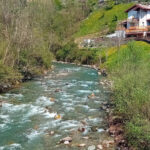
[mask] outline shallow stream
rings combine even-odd
[[[98,82],[102,79],[95,70],[89,68],[81,67],[73,65],[65,64],[58,64],[56,63],[53,71],[43,78],[39,78],[27,83],[23,83],[21,87],[0,95],[0,100],[3,100],[2,107],[0,107],[0,150],[71,150],[86,149],[91,145],[98,145],[102,140],[106,140],[110,139],[108,133],[104,130],[107,129],[106,124],[106,114],[100,108],[101,104],[109,99],[109,94],[107,90],[102,87]],[[59,144],[60,139],[68,136],[72,137],[72,141],[69,145]],[[78,148],[79,144],[86,144],[86,146],[82,148]],[[87,97],[93,93],[95,95],[91,98]],[[84,129],[84,131],[78,131]]]

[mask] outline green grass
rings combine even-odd
[[[118,50],[117,51],[117,47],[113,47],[109,48],[106,50],[105,49],[105,54],[102,54],[104,55],[102,56],[107,58],[107,61],[102,65],[107,68],[111,71],[115,68],[117,67],[115,66],[122,65],[119,63],[122,63],[123,64],[125,60],[126,55],[129,55],[126,53],[129,49],[130,48],[126,45],[121,45],[120,49]],[[139,49],[139,57],[142,57],[142,61],[146,59],[150,58],[150,45],[144,42],[134,42],[134,48],[135,46],[138,51]],[[133,54],[134,56],[134,52],[133,50]],[[126,60],[127,62],[129,61],[127,60]]]
[[[111,9],[107,10],[103,8],[95,11],[86,19],[81,23],[79,31],[76,34],[77,37],[98,32],[101,32],[110,33],[115,31],[117,22],[120,20],[124,20],[127,16],[127,13],[126,15],[125,10],[132,6],[134,4],[130,3],[126,3],[128,4],[122,4],[116,5]]]
[[[150,109],[149,111],[150,105],[150,89],[149,85],[150,81],[150,45],[144,42],[130,42],[126,45],[121,46],[119,50],[116,47],[108,49],[106,54],[108,54],[106,58],[107,58],[103,65],[106,67],[109,72],[111,80],[113,80],[113,96],[114,102],[116,107],[115,112],[120,114],[124,119],[125,129],[125,135],[128,141],[129,145],[136,147],[137,150],[146,150],[150,149]]]

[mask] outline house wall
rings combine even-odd
[[[145,11],[140,9],[139,22],[139,26],[142,27],[146,27],[147,25],[148,11]]]
[[[148,25],[147,20],[150,20],[150,10],[146,10],[146,11],[142,9],[141,9],[138,11],[130,10],[128,13],[128,19],[131,19],[135,18],[139,19],[139,23],[135,26],[143,27],[147,27],[146,26],[150,25],[150,21]],[[131,24],[130,22],[127,22],[127,28],[130,28]]]

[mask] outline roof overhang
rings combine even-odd
[[[150,7],[145,5],[137,4],[134,5],[125,11],[127,13],[131,10],[143,9],[144,10],[150,10]]]

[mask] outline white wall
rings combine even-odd
[[[150,11],[147,11],[147,19],[150,19]]]
[[[140,10],[139,21],[139,26],[142,27],[146,27],[147,25],[147,20],[150,19],[150,11],[146,11]]]
[[[142,27],[146,27],[147,25],[147,11],[140,10],[139,21],[139,26]]]

